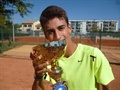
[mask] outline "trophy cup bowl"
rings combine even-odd
[[[40,44],[34,47],[33,48],[34,52],[35,50],[35,56],[39,56],[42,55],[42,57],[38,63],[43,63],[41,62],[48,61],[50,63],[52,72],[48,74],[51,76],[56,80],[56,83],[52,85],[53,89],[54,90],[67,90],[67,86],[65,84],[66,81],[62,81],[61,83],[60,79],[62,72],[63,72],[61,67],[59,65],[57,61],[57,60],[65,54],[66,41],[64,40],[61,40],[57,41],[49,42],[44,44]]]

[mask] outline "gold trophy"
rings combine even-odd
[[[50,63],[51,67],[52,73],[49,73],[51,77],[52,76],[56,81],[56,83],[52,85],[53,89],[54,90],[67,90],[67,87],[65,83],[67,81],[60,81],[60,79],[62,72],[63,72],[61,67],[59,65],[57,61],[57,60],[65,54],[66,41],[64,40],[61,40],[57,41],[49,42],[47,43],[38,45],[34,47],[33,48],[34,52],[35,50],[35,56],[39,56],[42,55],[42,57],[38,63],[43,63],[41,62],[48,61]]]

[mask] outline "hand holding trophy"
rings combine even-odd
[[[65,84],[66,81],[60,81],[60,79],[62,72],[63,72],[61,67],[59,65],[57,61],[60,57],[64,55],[65,51],[66,41],[64,40],[59,40],[61,41],[57,41],[49,42],[44,44],[38,45],[34,47],[33,48],[34,52],[35,50],[35,56],[43,55],[42,56],[42,57],[40,61],[37,63],[41,64],[39,63],[44,62],[44,60],[49,62],[50,63],[52,72],[50,73],[48,74],[56,80],[56,84],[54,84],[52,85],[53,89],[54,90],[67,90],[67,86]]]

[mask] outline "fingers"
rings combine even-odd
[[[30,57],[33,61],[33,64],[35,72],[35,74],[39,76],[43,76],[43,75],[50,70],[46,69],[47,64],[48,66],[48,61],[47,63],[45,57],[41,56],[43,55],[36,56],[35,52],[36,53],[37,52],[33,51],[30,53]]]
[[[38,70],[40,71],[35,71],[35,74],[39,76],[43,76],[46,72],[46,70]]]
[[[48,70],[47,71],[46,67],[48,64],[48,62],[41,64],[37,66],[35,66],[35,74],[41,76],[43,76]]]
[[[45,68],[47,68],[45,67],[49,64],[48,63],[48,62],[41,64],[40,64],[36,66],[35,67],[36,72],[37,70],[41,70]]]
[[[39,56],[34,58],[33,61],[33,65],[34,67],[41,63],[42,63],[42,55]]]
[[[30,52],[30,58],[33,60],[36,58],[34,54],[35,54],[35,51],[31,51],[33,52]]]
[[[33,50],[30,54],[30,57],[33,61],[34,71],[35,69],[35,74],[39,76],[43,76],[47,71],[46,66],[48,65],[48,61],[47,63],[45,59],[42,55],[38,55],[40,56],[36,55],[36,52]]]

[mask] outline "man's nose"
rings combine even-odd
[[[55,36],[55,41],[60,40],[61,36],[59,31],[57,30],[56,29]]]

